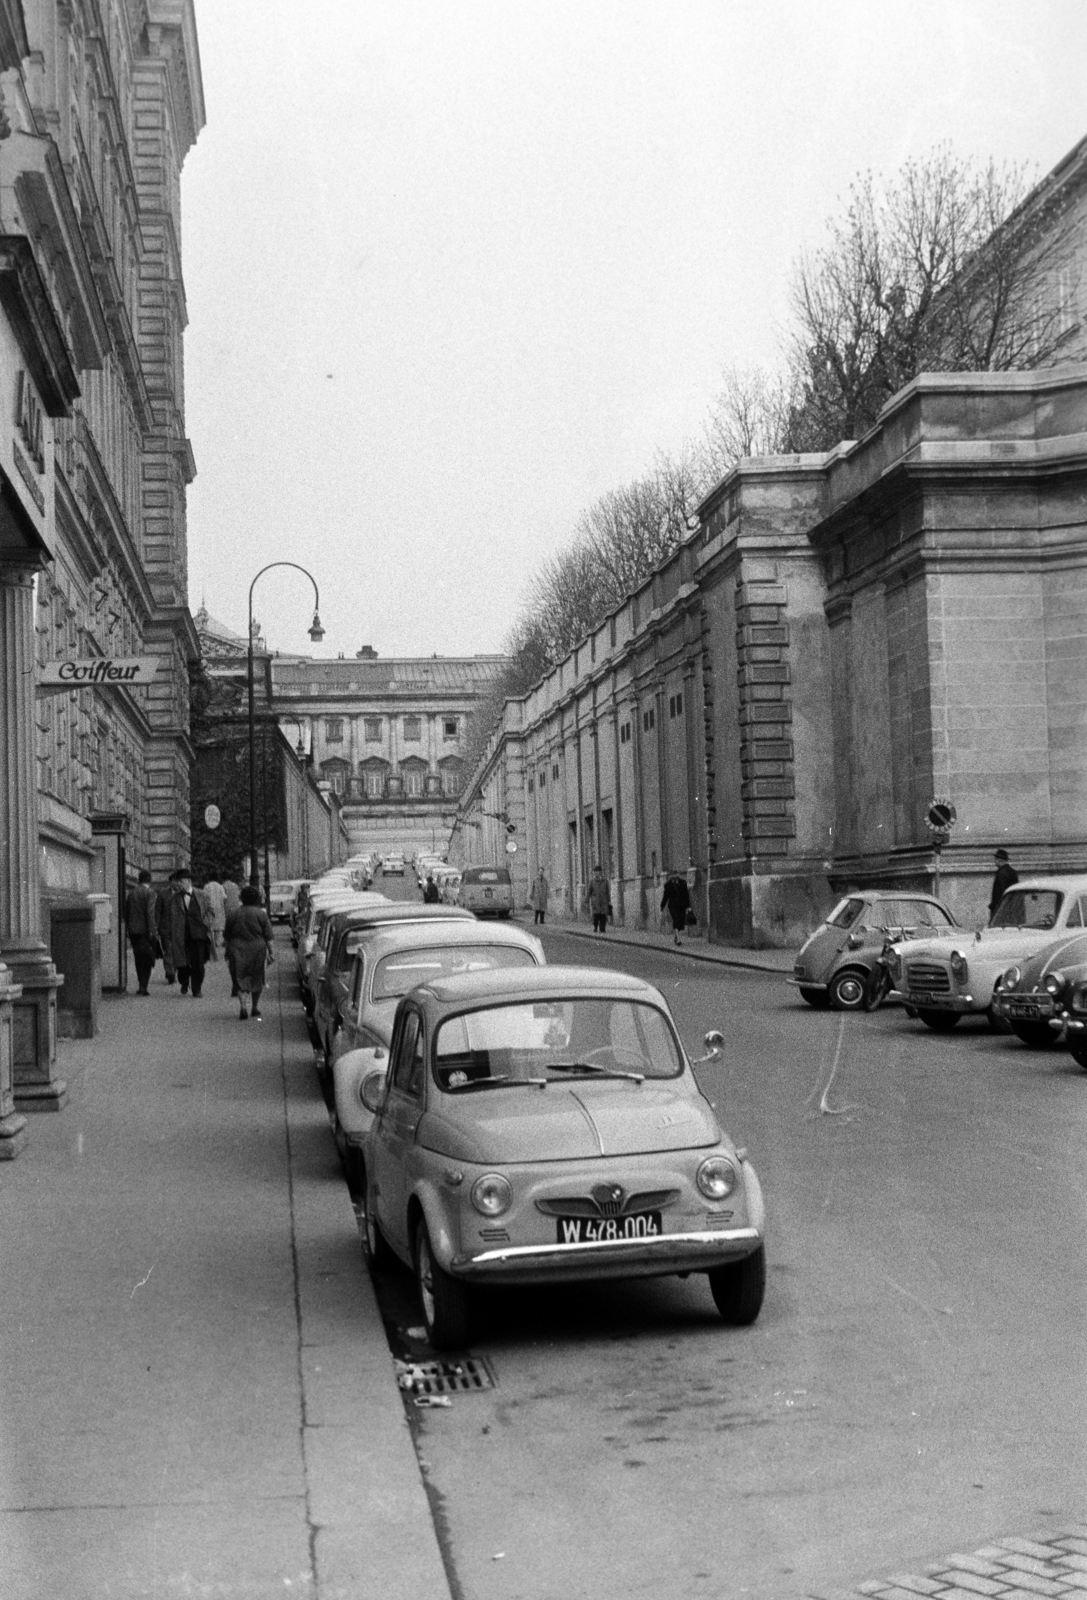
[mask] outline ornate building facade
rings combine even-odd
[[[14,1003],[13,1100],[0,1065],[0,1156],[19,1140],[19,1108],[53,1109],[64,1099],[55,1069],[56,974],[50,955],[50,902],[99,890],[112,904],[112,934],[103,943],[103,979],[123,987],[125,955],[119,920],[126,870],[173,868],[189,853],[188,661],[197,651],[186,595],[185,491],[195,469],[185,434],[182,341],[186,317],[180,257],[180,167],[205,120],[192,0],[0,0],[0,770],[0,957],[23,990]],[[143,684],[102,683],[76,689],[44,680],[62,663],[120,658],[158,661],[160,669]]]

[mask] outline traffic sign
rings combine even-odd
[[[930,831],[936,834],[946,834],[954,824],[957,817],[956,809],[949,801],[942,799],[935,799],[930,802],[926,814],[926,824]]]
[[[219,808],[215,804],[210,804],[205,808],[204,818],[205,826],[210,830],[214,830],[220,825],[221,819],[221,813]]]
[[[508,839],[505,846],[506,853],[510,855],[517,853],[518,847],[516,841],[512,839]]]

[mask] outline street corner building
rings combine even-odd
[[[518,903],[542,867],[557,910],[585,917],[586,886],[597,862],[610,882],[616,923],[657,927],[663,878],[685,872],[701,930],[720,943],[786,947],[799,943],[844,891],[865,886],[932,890],[937,866],[928,807],[943,798],[957,813],[939,855],[941,895],[964,924],[984,922],[996,847],[1007,849],[1020,873],[1087,868],[1087,269],[1087,139],[1033,193],[1006,227],[1021,229],[1040,305],[1050,305],[1061,326],[1058,359],[1040,370],[920,374],[887,403],[870,433],[823,454],[742,459],[703,501],[696,532],[528,694],[510,701],[464,792],[459,820],[496,864],[511,845]]]
[[[61,1108],[66,1091],[57,1071],[56,1035],[93,1033],[101,987],[125,988],[127,958],[122,916],[125,887],[144,866],[161,878],[188,856],[189,843],[188,663],[198,651],[188,608],[185,497],[195,470],[184,427],[182,345],[186,316],[180,257],[180,166],[205,121],[192,0],[0,0],[0,734],[0,1158],[15,1154],[26,1136],[26,1112]]]

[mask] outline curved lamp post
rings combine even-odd
[[[290,567],[303,573],[314,586],[315,606],[313,621],[308,631],[312,642],[319,642],[325,636],[319,615],[319,593],[316,581],[307,569],[292,561],[277,561],[268,564],[256,574],[249,588],[248,605],[248,707],[250,868],[249,881],[252,886],[258,886],[260,881],[257,850],[257,800],[255,763],[256,759],[254,667],[253,616],[252,598],[256,583],[265,572],[277,567]]]

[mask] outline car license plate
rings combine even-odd
[[[606,1242],[653,1237],[662,1234],[662,1221],[660,1212],[648,1212],[629,1216],[609,1218],[557,1218],[557,1239],[560,1244],[573,1244],[585,1242]]]
[[[919,1008],[933,1008],[939,1004],[935,995],[929,992],[911,991],[909,995],[909,1004]]]
[[[484,897],[489,900],[493,898],[493,891],[489,888],[484,890]]]
[[[1011,1000],[1008,1005],[1009,1015],[1013,1018],[1023,1020],[1031,1020],[1040,1018],[1043,1014],[1042,1007],[1036,1003]]]

